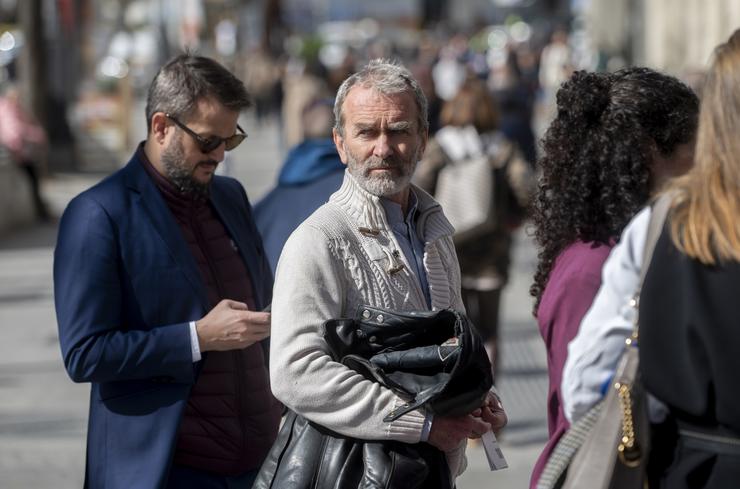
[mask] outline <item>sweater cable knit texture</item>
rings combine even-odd
[[[270,365],[272,389],[275,395],[291,409],[310,420],[341,434],[367,440],[394,440],[409,443],[419,442],[425,417],[424,411],[413,411],[392,422],[382,421],[389,411],[406,401],[388,389],[368,380],[330,358],[322,333],[322,325],[327,319],[354,316],[359,306],[366,305],[397,311],[425,310],[427,306],[418,278],[414,275],[389,225],[380,199],[361,188],[347,171],[342,187],[292,234],[285,246],[278,265],[274,290]],[[464,312],[460,291],[460,272],[451,237],[454,230],[433,198],[417,187],[412,187],[418,200],[417,232],[425,244],[423,261],[429,284],[433,310],[452,308]],[[463,445],[447,455],[452,474],[459,474],[465,466]]]

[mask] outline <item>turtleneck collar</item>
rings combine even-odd
[[[381,198],[370,193],[360,186],[357,180],[346,170],[341,188],[330,197],[330,201],[342,207],[357,224],[359,229],[373,233],[381,231],[392,232]],[[441,206],[427,193],[413,184],[411,189],[415,196],[417,213],[416,225],[420,235],[426,241],[433,241],[444,236],[451,236],[454,229],[442,212]]]
[[[191,212],[200,208],[207,204],[208,200],[201,197],[185,194],[178,190],[166,177],[159,173],[148,158],[144,150],[144,143],[142,142],[137,149],[137,154],[144,168],[151,177],[172,210],[176,212]]]

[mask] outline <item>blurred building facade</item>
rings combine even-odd
[[[604,57],[618,59],[628,65],[644,65],[660,69],[673,74],[688,75],[706,67],[714,47],[728,38],[730,33],[740,26],[740,0],[588,0],[581,3],[588,30],[596,47]]]

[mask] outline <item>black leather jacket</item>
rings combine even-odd
[[[367,377],[393,390],[408,402],[386,415],[386,420],[391,421],[412,410],[423,406],[438,415],[454,416],[469,413],[481,405],[492,384],[491,370],[485,350],[473,327],[464,315],[452,310],[429,312],[396,313],[369,307],[360,307],[355,319],[335,319],[324,323],[324,336],[334,358]],[[277,440],[262,467],[253,488],[308,489],[350,488],[448,489],[454,486],[444,453],[426,443],[408,444],[392,441],[371,441],[348,438],[317,425],[291,411],[287,416]]]

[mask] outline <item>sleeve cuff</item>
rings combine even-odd
[[[195,321],[191,321],[189,324],[190,335],[191,345],[191,349],[192,359],[193,363],[200,361],[202,357],[201,354],[199,342],[197,334],[196,325]]]

